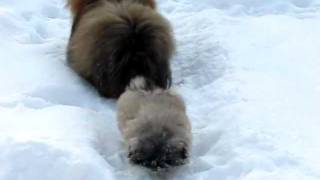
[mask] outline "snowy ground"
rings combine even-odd
[[[320,1],[314,0],[178,0],[159,0],[159,8],[173,23],[176,35],[178,50],[173,62],[175,85],[186,101],[193,126],[194,146],[190,164],[169,174],[166,179],[209,180],[213,179],[278,180],[302,180],[320,179],[320,119]],[[70,27],[70,18],[64,0],[0,0],[0,85],[0,180],[66,180],[159,179],[163,178],[136,167],[129,166],[122,148],[121,140],[115,121],[115,101],[101,99],[90,86],[76,76],[66,65],[64,54]]]

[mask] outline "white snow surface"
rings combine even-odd
[[[193,148],[189,164],[167,173],[155,174],[128,164],[115,118],[115,101],[99,97],[95,90],[72,71],[66,64],[65,51],[70,29],[71,18],[63,0],[0,0],[0,7],[0,160],[0,180],[111,180],[115,179],[146,180],[152,179],[229,180],[237,179],[252,180],[305,180],[320,179],[320,57],[320,0],[158,0],[158,9],[172,22],[177,42],[177,52],[172,62],[174,84],[179,93],[184,97],[193,127]]]

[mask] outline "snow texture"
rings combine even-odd
[[[167,173],[155,174],[128,164],[115,118],[115,101],[99,97],[95,90],[80,78],[66,65],[65,50],[70,30],[70,15],[63,0],[0,0],[0,83],[0,180],[123,180],[176,179],[197,180],[225,179],[262,180],[305,180],[320,179],[320,130],[320,78],[320,0],[312,0],[159,0],[159,10],[173,23],[177,45],[177,52],[172,62],[174,85],[186,101],[189,115],[192,121],[194,141],[190,164]]]

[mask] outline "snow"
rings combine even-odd
[[[205,0],[197,2],[192,0],[160,0],[158,8],[173,24],[178,47],[172,63],[175,87],[187,103],[188,113],[192,121],[194,138],[192,156],[189,164],[165,175],[167,179],[204,179],[283,180],[320,179],[320,144],[319,137],[320,77],[320,1],[316,0],[224,0]],[[115,101],[104,99],[98,96],[94,89],[81,79],[67,67],[65,59],[65,49],[70,29],[70,16],[63,0],[31,0],[23,2],[16,0],[0,0],[0,80],[2,84],[0,90],[0,180],[62,180],[163,179],[163,177],[140,168],[129,165],[127,161],[115,120]]]

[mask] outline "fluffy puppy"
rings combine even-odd
[[[169,89],[166,90],[154,87],[149,81],[139,77],[140,78],[135,78],[125,92],[119,98],[117,106],[117,115],[118,125],[123,137],[128,153],[128,157],[131,163],[143,166],[153,170],[164,169],[174,166],[183,165],[187,160],[191,144],[191,126],[186,113],[186,109],[183,100],[175,93]]]
[[[68,46],[67,58],[70,66],[81,76],[94,85],[100,94],[106,97],[117,98],[124,92],[125,88],[130,82],[131,79],[137,76],[142,76],[151,80],[158,86],[162,88],[170,87],[171,83],[170,59],[174,50],[174,42],[170,25],[168,21],[155,10],[155,4],[153,0],[69,0],[69,4],[73,15],[73,24],[72,31]]]

